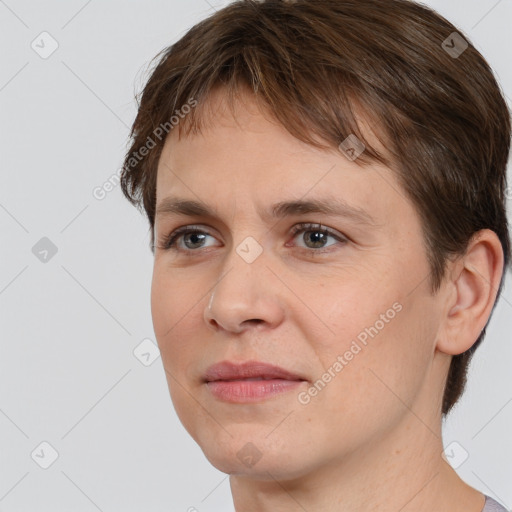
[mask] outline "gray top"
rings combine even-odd
[[[489,496],[485,495],[486,499],[484,508],[483,508],[482,512],[508,512],[505,508]]]

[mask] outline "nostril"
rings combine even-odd
[[[259,324],[263,322],[263,320],[261,319],[249,319],[251,320],[247,320],[243,323],[250,323]]]

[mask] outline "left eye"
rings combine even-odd
[[[325,245],[328,237],[335,238],[338,242],[343,243],[347,242],[346,238],[335,232],[318,224],[302,224],[294,227],[292,231],[295,239],[299,233],[304,233],[299,239],[303,241],[306,249],[321,249],[335,244]]]
[[[185,227],[176,230],[163,240],[160,241],[159,247],[165,250],[188,251],[204,248],[209,246],[203,245],[207,237],[214,238],[214,237],[198,227]],[[294,226],[291,233],[295,239],[300,233],[304,233],[300,239],[306,244],[300,247],[312,250],[325,248],[335,244],[326,245],[326,241],[330,237],[343,244],[349,241],[344,236],[319,224],[311,224],[307,223]],[[182,244],[178,243],[179,240]]]

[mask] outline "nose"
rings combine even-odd
[[[280,282],[266,264],[267,260],[264,252],[254,261],[249,263],[240,256],[233,247],[233,252],[222,267],[222,274],[218,279],[204,313],[204,318],[208,326],[215,331],[228,331],[232,333],[240,333],[251,328],[277,327],[284,319],[282,298],[279,293],[278,287]]]

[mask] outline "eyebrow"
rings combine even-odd
[[[339,199],[326,199],[294,200],[278,202],[271,206],[269,212],[260,212],[262,218],[272,220],[280,219],[291,216],[304,215],[315,213],[348,218],[356,223],[375,227],[380,225],[375,220],[367,211],[349,204],[343,200]],[[185,199],[174,197],[167,197],[160,202],[156,207],[155,216],[178,215],[214,218],[220,218],[217,210],[200,201]]]

